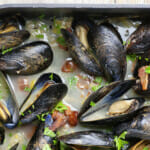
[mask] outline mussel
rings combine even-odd
[[[45,122],[41,122],[36,131],[35,132],[35,133],[28,144],[27,148],[25,149],[28,150],[57,150],[57,144],[54,142],[56,141],[55,138],[55,133],[53,133],[52,137],[49,133],[50,132],[54,132],[52,131],[49,129],[53,122],[53,120],[50,114],[48,114],[45,118]]]
[[[137,143],[132,147],[128,150],[148,150],[150,149],[150,140],[141,140],[141,141]],[[145,148],[146,149],[144,149],[144,148]]]
[[[61,34],[62,32],[63,36],[67,43],[67,46],[69,50],[70,54],[80,68],[84,71],[90,74],[91,75],[99,76],[102,75],[100,64],[99,65],[98,61],[93,54],[90,49],[83,44],[82,43],[79,38],[78,38],[74,32],[69,32],[69,31],[65,29],[61,29]]]
[[[0,145],[3,144],[5,137],[5,131],[3,127],[0,127]]]
[[[150,76],[148,72],[146,72],[146,68],[149,66],[150,62],[150,51],[145,52],[142,56],[141,55],[137,61],[137,63],[134,70],[134,77],[137,78],[137,83],[134,87],[134,89],[137,93],[142,95],[149,96],[150,94]]]
[[[71,133],[67,135],[60,136],[58,139],[66,144],[70,145],[71,147],[76,148],[82,149],[94,147],[106,149],[104,148],[111,148],[115,147],[114,142],[113,135],[111,133],[107,133],[99,131],[93,131],[89,130],[91,131],[83,131]]]
[[[16,48],[6,53],[0,57],[0,70],[4,71],[6,73],[12,74],[27,75],[34,74],[39,72],[47,68],[51,63],[53,59],[53,54],[51,48],[47,43],[40,41],[35,41],[37,42],[32,42]]]
[[[0,74],[1,76],[1,80],[2,78],[1,82],[3,86],[3,91],[1,95],[0,106],[0,120],[4,125],[5,127],[9,128],[13,128],[17,125],[19,118],[19,111],[16,101],[15,97],[12,91],[13,90],[9,88],[9,84],[8,84],[6,79],[2,73]]]
[[[22,105],[20,109],[20,122],[24,124],[27,123],[28,123],[38,118],[38,115],[42,114],[52,110],[60,100],[62,100],[65,95],[66,95],[67,91],[67,86],[64,84],[62,82],[60,78],[57,74],[51,73],[47,73],[42,75],[41,75],[37,81],[29,94]]]
[[[29,38],[30,34],[27,30],[22,30],[18,31],[10,32],[4,34],[0,34],[0,48],[2,54],[3,54],[2,52],[8,49],[8,48],[12,48],[19,45],[27,39]]]
[[[23,29],[25,25],[25,21],[24,17],[20,14],[18,14],[8,17],[4,16],[0,18],[0,34],[2,34],[15,31],[21,30]]]
[[[150,23],[142,23],[137,29],[137,30],[132,33],[128,39],[126,43],[125,48],[128,54],[138,54],[145,53],[145,52],[150,50]]]
[[[127,92],[134,84],[135,86],[135,80],[127,80],[125,81],[118,81],[111,84],[98,90],[89,96],[81,108],[80,117],[80,121],[82,124],[93,125],[104,125],[111,122],[116,124],[116,123],[128,120],[134,116],[139,109],[143,107],[145,101],[144,98],[134,97],[125,99],[120,97]],[[91,101],[96,102],[95,106],[91,107],[89,106]],[[103,95],[103,91],[105,91],[105,88],[110,89],[104,94],[106,95]],[[86,111],[85,107],[86,109],[88,105],[88,109]]]
[[[129,138],[136,138],[150,140],[150,106],[146,106],[142,108],[137,111],[135,116],[130,121],[119,124],[115,129],[116,134],[119,134],[123,132],[123,131],[127,131],[127,133],[126,137]]]
[[[89,25],[89,31],[87,37],[88,35],[88,40],[92,49],[95,53],[100,64],[105,77],[110,81],[113,81],[124,80],[124,79],[126,72],[126,59],[125,50],[124,50],[121,37],[117,31],[111,24],[107,23],[103,23],[99,25],[95,25],[91,27]]]
[[[19,143],[16,143],[16,144],[12,146],[9,150],[17,150]]]

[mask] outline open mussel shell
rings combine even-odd
[[[2,34],[15,31],[21,30],[23,29],[25,25],[25,21],[24,17],[20,14],[15,14],[17,15],[9,16],[11,17],[5,16],[1,17],[0,20],[0,34]]]
[[[142,56],[141,55],[137,61],[134,71],[134,73],[133,74],[136,79],[137,77],[137,82],[135,86],[134,87],[135,92],[141,95],[148,96],[150,96],[150,76],[147,72],[146,74],[146,68],[149,66],[150,62],[150,51],[145,52]]]
[[[93,50],[94,50],[103,72],[105,78],[106,76],[107,80],[112,81],[124,80],[124,79],[126,72],[126,57],[124,49],[122,44],[122,40],[120,35],[118,32],[111,24],[107,23],[103,23],[99,25],[95,25],[94,27],[90,28],[87,37],[88,35],[88,42],[89,42],[92,49]]]
[[[144,150],[145,147],[145,150],[149,150],[150,148],[150,140],[141,140],[141,141],[137,143],[132,147],[128,150]]]
[[[12,146],[9,150],[17,150],[19,143],[16,143],[16,144]]]
[[[57,145],[58,144],[54,143],[55,137],[51,137],[47,135],[44,135],[44,131],[47,127],[49,129],[53,123],[53,120],[50,114],[49,114],[45,117],[45,121],[40,123],[35,132],[35,133],[28,144],[26,150],[50,150],[48,149],[53,150],[60,150],[58,149],[57,149]]]
[[[150,23],[144,23],[140,25],[137,29],[137,30],[132,33],[128,39],[126,43],[125,48],[128,54],[138,54],[145,53],[145,52],[150,50]]]
[[[122,123],[120,124],[114,129],[117,135],[121,134],[123,131],[127,131],[127,133],[126,137],[129,138],[136,138],[150,140],[150,106],[146,106],[140,109],[140,110],[136,112],[136,114],[133,118],[133,119],[127,122]]]
[[[100,89],[98,90],[90,96],[89,97],[87,100],[88,100],[88,106],[92,100],[93,101],[96,102],[95,106],[91,107],[84,112],[80,117],[80,121],[82,124],[93,125],[100,125],[104,124],[108,122],[114,122],[117,120],[120,121],[117,119],[115,119],[115,116],[112,120],[112,118],[107,114],[110,106],[116,102],[119,101],[120,97],[124,94],[134,85],[135,85],[135,80],[127,80],[123,81],[118,81],[107,86],[106,88],[110,88],[110,92],[108,89],[109,92],[106,92],[106,95],[102,95],[102,97],[101,98],[101,93],[104,94],[100,91],[104,89]],[[122,99],[121,103],[127,101],[126,103],[128,104],[126,109],[130,108],[130,104],[132,105],[136,101],[135,103],[135,104],[137,103],[136,107],[141,105],[138,105],[144,102],[144,100],[140,98],[136,98],[136,100],[133,98],[133,101],[129,99],[128,100],[124,99]],[[124,118],[124,116],[118,116],[121,117],[122,119],[126,119],[128,118]],[[91,96],[95,94],[96,96]],[[114,118],[115,121],[113,121]],[[108,118],[110,117],[110,119]],[[85,102],[86,104],[86,101]],[[83,105],[84,107],[84,104]]]
[[[67,86],[64,84],[62,82],[60,78],[57,74],[51,73],[46,73],[48,74],[44,74],[38,79],[33,88],[25,100],[20,109],[20,122],[24,124],[27,123],[31,122],[36,119],[37,119],[40,114],[50,111],[54,108],[59,101],[61,101],[66,94],[67,92]]]
[[[0,34],[0,50],[3,51],[9,48],[11,48],[15,47],[19,45],[23,42],[29,38],[30,34],[27,30],[21,30],[19,31],[15,31],[2,34]]]
[[[99,131],[79,131],[81,132],[76,132],[66,135],[61,136],[58,138],[60,141],[65,143],[65,144],[69,145],[74,148],[74,147],[77,148],[89,148],[94,147],[101,148],[105,149],[103,148],[111,148],[115,147],[114,145],[114,141],[113,136],[112,134]]]
[[[5,131],[3,127],[0,127],[0,145],[3,144],[5,137]]]
[[[95,57],[93,53],[92,54],[91,50],[81,43],[80,39],[76,36],[75,32],[69,32],[69,31],[65,29],[61,29],[61,32],[66,42],[67,42],[67,46],[69,50],[71,56],[75,61],[78,66],[84,71],[91,75],[99,76],[102,75],[101,69],[100,65],[98,61]]]
[[[27,75],[34,74],[42,71],[48,67],[52,62],[53,58],[53,53],[51,48],[48,43],[41,41],[35,41],[16,48],[9,52],[8,52],[0,57],[0,70],[4,71],[6,73],[12,74]]]
[[[13,128],[17,125],[19,118],[19,112],[17,103],[14,95],[12,91],[12,89],[10,89],[9,84],[7,81],[6,77],[1,73],[0,76],[5,80],[1,81],[3,86],[2,92],[3,91],[1,95],[2,96],[0,102],[0,120],[4,125],[5,127],[9,128]]]

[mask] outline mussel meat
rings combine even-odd
[[[58,139],[68,145],[69,145],[74,148],[89,148],[93,147],[102,148],[104,149],[111,148],[115,147],[114,142],[113,136],[112,134],[99,131],[79,131],[81,132],[77,132],[71,133],[67,135],[60,136]]]
[[[38,79],[33,88],[25,100],[20,109],[20,122],[24,124],[27,123],[31,122],[36,119],[37,119],[39,114],[45,113],[52,110],[60,100],[62,100],[65,95],[66,95],[67,91],[67,86],[64,84],[62,82],[60,78],[57,74],[51,73],[46,73],[48,74],[44,74]]]
[[[130,121],[119,124],[115,129],[116,134],[119,134],[123,132],[123,131],[127,131],[127,133],[126,137],[129,138],[136,138],[150,140],[150,106],[146,106],[142,108],[137,111],[135,117],[131,120]]]
[[[37,73],[47,68],[51,63],[53,59],[53,53],[51,48],[47,43],[40,41],[35,41],[37,42],[32,42],[16,48],[9,52],[8,52],[0,57],[0,70],[1,70],[7,73],[11,74],[28,75]]]
[[[57,145],[58,144],[54,143],[55,138],[55,133],[53,133],[54,135],[51,136],[47,133],[52,132],[54,132],[49,129],[53,122],[53,120],[50,114],[48,114],[45,118],[45,122],[41,122],[36,131],[35,132],[35,133],[28,144],[27,149],[25,150],[57,150]]]
[[[132,33],[128,39],[126,43],[125,48],[128,54],[138,54],[145,53],[145,52],[150,50],[150,23],[144,23],[140,25],[137,29],[137,30]]]
[[[111,84],[98,90],[92,94],[90,95],[81,108],[81,112],[80,121],[82,124],[93,125],[101,125],[105,124],[109,122],[114,123],[122,122],[123,121],[128,120],[133,117],[138,110],[142,107],[143,107],[145,100],[142,98],[135,97],[131,98],[123,99],[125,98],[119,98],[124,94],[134,85],[135,85],[135,80],[127,80],[125,81],[118,81]],[[103,94],[102,92],[104,88],[108,88],[109,90],[104,94],[106,95],[101,95]],[[91,100],[92,101],[96,102],[95,106],[91,107],[89,105],[90,105]],[[85,108],[87,108],[88,105],[90,107],[87,110]],[[85,110],[87,111],[84,112],[83,110]]]
[[[1,96],[2,96],[0,102],[0,120],[4,125],[5,127],[9,128],[13,128],[17,125],[19,118],[19,110],[17,105],[16,100],[13,93],[12,94],[12,90],[9,88],[9,84],[8,84],[6,79],[2,73],[0,74],[3,79],[4,80],[1,80],[3,87],[3,92]]]

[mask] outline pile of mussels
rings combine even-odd
[[[73,18],[71,30],[61,29],[61,32],[66,42],[71,56],[80,69],[93,76],[102,76],[107,79],[111,83],[98,89],[98,90],[92,93],[84,102],[78,115],[78,122],[84,126],[95,126],[100,128],[104,128],[109,126],[113,127],[113,132],[106,132],[91,130],[87,131],[75,132],[67,135],[59,136],[53,136],[57,129],[50,130],[55,121],[50,113],[53,109],[64,97],[67,93],[67,87],[56,73],[46,73],[41,75],[36,82],[29,94],[19,109],[18,106],[11,90],[4,101],[0,101],[0,120],[5,127],[11,129],[16,127],[20,122],[21,125],[28,124],[36,120],[37,120],[37,116],[47,112],[44,122],[38,121],[39,125],[27,146],[26,150],[60,150],[59,143],[60,141],[66,144],[70,147],[77,150],[86,149],[90,150],[92,147],[104,149],[116,149],[116,145],[114,139],[114,135],[119,135],[126,130],[126,138],[129,142],[124,149],[137,150],[150,149],[150,107],[145,101],[144,96],[150,96],[149,75],[147,69],[150,63],[150,23],[145,21],[138,27],[136,31],[132,33],[124,46],[120,35],[114,26],[107,22],[104,22],[98,25],[94,21],[87,19]],[[24,30],[25,22],[22,16],[19,15],[3,18],[0,24],[0,48],[1,52],[0,57],[0,69],[2,72],[6,81],[8,80],[6,74],[25,75],[29,75],[38,73],[49,67],[53,59],[53,53],[49,44],[43,41],[36,41],[25,44],[23,42],[29,38],[30,34],[28,31]],[[140,56],[134,69],[134,78],[130,80],[124,80],[127,66],[126,57],[127,54],[135,54]],[[121,98],[131,87],[141,96],[137,97]],[[2,126],[0,129],[0,144],[3,144],[5,136],[5,131]],[[98,110],[101,114],[101,116],[92,117]],[[9,149],[13,150],[17,149],[18,143]],[[45,128],[48,129],[48,133],[53,133],[51,137],[49,134],[45,134]],[[94,107],[89,104],[92,102],[96,103]],[[58,141],[54,144],[54,139]],[[134,145],[137,141],[138,143]]]

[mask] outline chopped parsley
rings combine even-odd
[[[46,59],[45,57],[44,61],[48,61],[47,57]]]
[[[30,110],[28,110],[28,113],[31,114],[33,112]]]
[[[37,117],[39,121],[43,121],[44,123],[45,119],[46,118],[43,118],[49,114],[49,112],[45,112],[47,113],[44,113],[37,115]]]
[[[66,105],[64,105],[62,101],[58,103],[54,109],[53,111],[52,109],[52,114],[54,111],[55,110],[56,110],[60,112],[61,113],[62,113],[66,110],[68,109]]]
[[[3,55],[13,50],[13,48],[9,48],[5,50],[2,50],[2,55]]]
[[[61,36],[60,36],[56,38],[57,43],[58,43],[63,46],[67,46],[66,45],[65,39]]]
[[[47,127],[44,129],[44,135],[48,136],[53,138],[56,137],[56,134],[51,130]]]
[[[150,74],[150,66],[148,66],[145,68],[145,72],[148,74]]]
[[[91,101],[90,104],[90,106],[94,107],[96,105],[95,102]]]
[[[128,144],[128,141],[125,141],[125,137],[127,133],[127,131],[124,131],[119,137],[117,136],[114,137],[115,145],[116,143],[117,150],[122,150],[120,149],[125,147],[124,146]]]
[[[97,77],[94,79],[94,83],[95,81],[96,83],[101,84],[102,82],[102,77]]]
[[[56,145],[57,144],[57,140],[53,140],[53,144]]]
[[[26,150],[27,146],[23,144],[22,146],[22,150]]]
[[[145,58],[145,61],[149,61],[149,58]]]
[[[69,85],[71,86],[75,86],[77,84],[78,78],[76,76],[72,76],[74,77],[69,78]]]
[[[34,103],[32,106],[32,109],[35,109]]]
[[[30,92],[31,90],[31,88],[27,87],[25,87],[24,90],[26,92]]]
[[[138,56],[138,59],[141,60],[143,58],[140,56]]]
[[[53,80],[54,79],[53,74],[53,72],[49,77],[50,80]]]
[[[41,149],[44,150],[52,150],[49,145],[50,144],[45,144],[43,148]]]
[[[149,148],[148,147],[144,147],[143,150],[149,150]]]
[[[54,28],[56,29],[56,33],[59,34],[61,33],[61,25],[56,22],[56,17],[54,15]]]
[[[21,112],[21,116],[24,116],[24,114],[25,113]]]
[[[134,61],[135,61],[137,56],[134,54],[132,55],[127,55],[126,57],[128,63],[129,60]]]
[[[125,46],[126,42],[127,41],[123,41],[123,46]]]
[[[95,85],[97,86],[92,86],[91,90],[94,92],[98,90],[101,86],[102,85]]]
[[[44,19],[45,15],[46,14],[42,14],[38,17],[40,20]]]
[[[44,37],[44,35],[42,34],[37,34],[36,37],[37,38],[43,39]]]
[[[9,133],[9,137],[12,137],[12,133]]]

